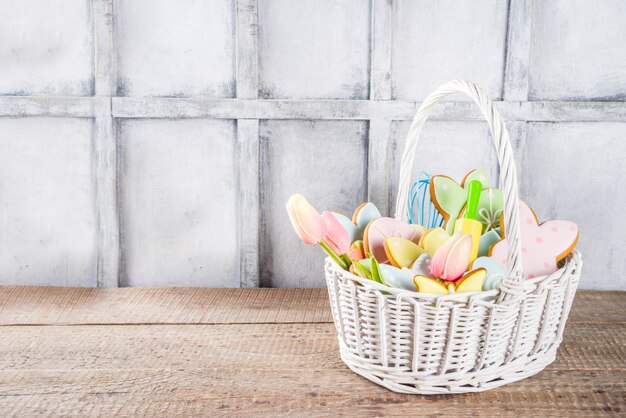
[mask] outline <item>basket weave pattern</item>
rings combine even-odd
[[[472,98],[481,109],[489,125],[499,158],[501,180],[505,201],[505,215],[509,250],[506,275],[499,290],[438,296],[391,288],[354,275],[327,259],[325,269],[328,291],[342,359],[351,370],[395,392],[428,394],[473,392],[486,390],[525,378],[538,372],[554,361],[579,280],[582,263],[580,254],[575,250],[563,263],[559,270],[548,276],[526,280],[521,269],[521,250],[519,231],[517,183],[512,151],[504,124],[490,100],[473,84],[462,81],[453,81],[442,86],[427,98],[418,111],[409,132],[401,166],[396,218],[406,220],[406,196],[416,147],[420,131],[432,108],[447,95],[456,92],[463,92]]]

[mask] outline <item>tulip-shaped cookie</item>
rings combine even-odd
[[[345,230],[333,216],[330,223],[307,201],[305,197],[299,194],[293,194],[288,201],[286,207],[291,223],[298,237],[306,244],[319,244],[336,263],[344,269],[348,269],[348,263],[340,256],[347,252],[350,244],[349,239]]]
[[[456,293],[463,292],[478,291],[482,290],[482,285],[486,275],[485,269],[477,269],[463,275],[467,268],[470,259],[472,247],[472,236],[457,232],[440,247],[430,261],[430,270],[432,277],[424,275],[416,275],[413,280],[419,293],[447,294],[453,289]]]

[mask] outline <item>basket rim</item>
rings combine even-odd
[[[391,287],[381,283],[358,276],[338,266],[330,257],[326,257],[325,267],[341,276],[361,285],[367,289],[382,291],[394,295],[398,299],[406,299],[434,303],[438,305],[446,303],[489,304],[507,304],[502,301],[495,302],[502,291],[498,289],[484,291],[457,293],[445,295],[424,293],[398,288]],[[580,269],[582,262],[582,254],[577,250],[573,250],[564,260],[564,265],[551,274],[530,279],[525,279],[523,286],[523,291],[520,297],[524,298],[528,295],[538,290],[542,290],[551,285],[556,281],[560,282],[564,278],[570,276],[572,271]]]

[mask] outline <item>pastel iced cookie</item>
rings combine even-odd
[[[363,245],[363,241],[361,240],[357,240],[352,243],[348,251],[348,256],[351,260],[356,261],[364,259],[365,257]]]
[[[480,194],[478,205],[477,220],[483,224],[482,232],[484,233],[499,227],[500,221],[504,206],[503,192],[499,189],[493,188],[484,188]],[[465,206],[461,212],[460,216],[465,212],[466,208]]]
[[[426,276],[416,275],[413,280],[418,292],[422,293],[435,294],[463,293],[466,292],[477,292],[482,290],[486,275],[486,270],[482,268],[478,268],[467,273],[455,283],[446,282]]]
[[[429,254],[425,253],[418,257],[412,265],[407,269],[411,272],[412,276],[419,275],[430,276],[430,263],[432,258]]]
[[[482,268],[486,270],[486,275],[485,280],[483,286],[483,290],[499,289],[502,281],[505,275],[505,268],[498,263],[493,258],[484,256],[476,259],[472,264],[472,269]]]
[[[411,266],[419,256],[425,253],[424,249],[412,241],[402,238],[393,237],[385,239],[384,247],[386,255],[390,263],[395,267],[402,268]]]
[[[444,219],[444,227],[449,234],[453,233],[455,221],[459,216],[466,203],[467,193],[464,187],[473,180],[478,180],[484,187],[489,188],[490,186],[488,178],[485,172],[481,169],[477,169],[468,173],[464,178],[460,185],[450,178],[442,175],[433,176],[430,183],[430,192],[431,200]]]
[[[388,286],[413,291],[417,290],[416,289],[412,279],[412,275],[408,269],[400,269],[390,265],[384,264],[378,264],[378,266],[383,283]],[[360,261],[359,263],[371,273],[372,264],[370,259],[365,259]]]
[[[550,220],[539,225],[536,215],[526,203],[519,201],[519,207],[522,259],[522,267],[525,274],[530,278],[548,275],[557,270],[557,263],[568,255],[576,245],[578,240],[578,228],[576,224],[570,221],[562,220]],[[490,256],[502,266],[506,265],[508,251],[506,238],[494,244],[490,251]],[[507,235],[503,226],[501,228],[503,235]]]
[[[494,244],[502,239],[496,230],[492,229],[481,236],[479,242],[478,257],[482,257],[488,255],[490,249]]]
[[[395,237],[404,238],[417,244],[425,231],[424,228],[418,225],[409,224],[392,218],[382,217],[375,219],[368,224],[365,230],[363,239],[365,255],[368,256],[372,253],[379,263],[385,263],[389,261],[385,251],[385,239]]]
[[[432,256],[446,241],[450,239],[450,235],[446,230],[440,227],[428,230],[422,237],[419,244],[426,252]]]
[[[372,220],[381,216],[380,212],[374,204],[370,202],[366,202],[359,206],[355,211],[351,219],[342,214],[336,212],[332,212],[337,219],[346,230],[352,243],[357,240],[362,240],[364,231],[367,226]]]

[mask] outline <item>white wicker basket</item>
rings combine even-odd
[[[549,276],[526,279],[521,270],[521,251],[519,237],[517,180],[511,146],[504,123],[490,100],[474,84],[463,81],[453,81],[440,87],[423,102],[411,125],[402,159],[396,218],[406,219],[407,192],[416,148],[420,132],[432,108],[446,96],[456,92],[463,92],[473,99],[488,122],[498,155],[500,167],[500,182],[504,192],[509,254],[507,273],[500,290],[437,296],[391,288],[351,274],[327,258],[325,270],[330,302],[338,336],[342,361],[356,373],[395,392],[425,394],[458,393],[482,391],[522,379],[537,373],[554,361],[577,286],[582,265],[580,254],[575,251],[562,262],[559,270]]]

